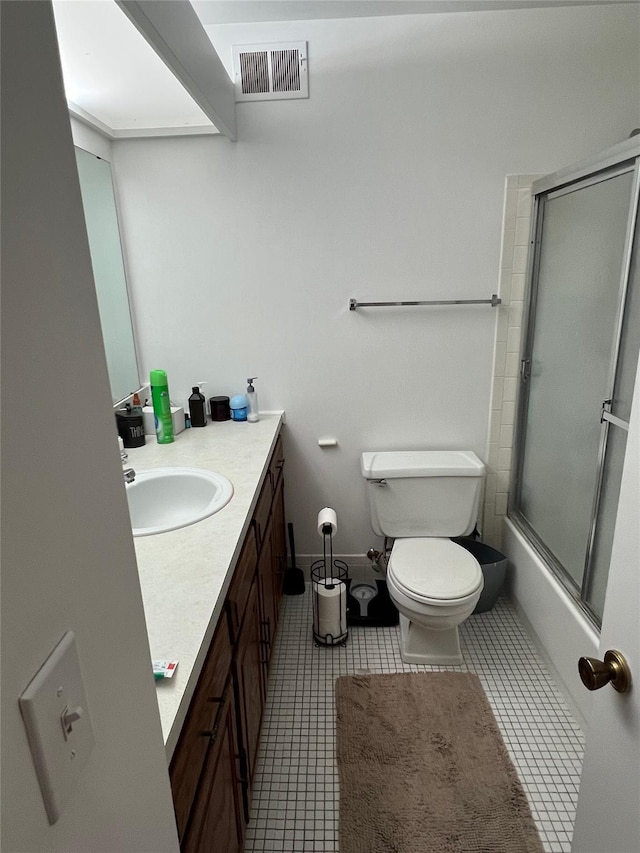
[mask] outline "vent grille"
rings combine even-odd
[[[306,42],[263,45],[242,45],[233,47],[234,74],[236,90],[236,101],[308,98],[307,57]]]
[[[300,92],[299,52],[296,50],[280,50],[271,52],[272,66],[272,79],[274,92]]]
[[[268,65],[268,54],[264,52],[244,52],[240,54],[241,86],[243,94],[250,94],[265,93],[270,91]]]

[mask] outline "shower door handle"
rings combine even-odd
[[[522,382],[527,382],[530,377],[530,373],[531,359],[521,359],[520,371],[520,375]]]
[[[585,687],[589,690],[597,690],[609,683],[617,691],[622,693],[628,692],[631,686],[631,673],[627,661],[619,651],[613,650],[607,650],[604,656],[604,661],[588,657],[581,657],[578,663],[579,675]]]

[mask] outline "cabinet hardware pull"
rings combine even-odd
[[[261,626],[264,626],[266,630],[266,640],[262,641],[266,644],[270,646],[272,642],[271,637],[271,624],[269,619],[261,620]]]
[[[216,741],[219,729],[219,723],[215,723],[213,730],[205,730],[201,732],[201,736],[210,738],[212,743]]]

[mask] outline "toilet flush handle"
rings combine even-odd
[[[384,479],[372,479],[368,481],[370,484],[378,486],[386,486],[388,482]]]

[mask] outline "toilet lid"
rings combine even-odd
[[[389,561],[388,568],[398,586],[411,597],[441,600],[464,598],[476,591],[482,582],[482,571],[478,562],[470,552],[446,538],[407,538],[395,540]]]

